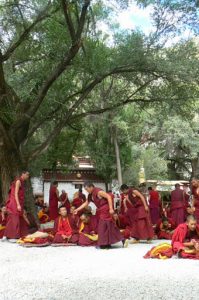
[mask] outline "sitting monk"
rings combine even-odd
[[[171,218],[168,218],[164,216],[159,220],[156,227],[156,232],[158,239],[164,239],[171,240],[172,238],[173,233],[175,228],[176,228],[175,224]]]
[[[180,224],[175,230],[173,234],[172,241],[173,252],[182,258],[199,259],[199,226],[196,219],[194,215],[188,215],[186,223]]]
[[[117,214],[116,210],[115,213],[113,215],[113,220],[114,220],[116,225],[120,230],[120,231],[122,234],[125,240],[126,239],[130,239],[131,232],[130,231],[130,224],[129,220],[127,216],[121,214]]]
[[[38,215],[38,217],[40,224],[44,224],[48,222],[50,222],[49,212],[49,208],[46,206],[44,206],[44,207],[40,209],[37,215]]]
[[[60,206],[58,212],[59,210],[59,217],[55,220],[54,229],[54,233],[55,235],[53,240],[53,244],[66,243],[64,244],[71,243],[75,244],[79,241],[78,240],[79,237],[77,233],[74,233],[69,221],[69,219],[67,215],[67,211],[66,207]]]
[[[93,246],[97,245],[98,236],[97,233],[97,228],[98,224],[97,223],[97,218],[96,220],[95,216],[91,216],[85,213],[83,213],[80,218],[79,236],[79,240],[78,244],[81,246]]]
[[[2,239],[4,235],[5,227],[7,219],[7,217],[6,208],[3,204],[0,209],[0,239]]]
[[[65,206],[67,210],[68,215],[70,212],[70,202],[68,198],[68,194],[64,191],[66,190],[62,190],[62,192],[60,196],[60,198],[61,206]]]
[[[74,233],[78,233],[79,231],[79,224],[80,220],[79,215],[76,215],[75,212],[75,207],[73,206],[71,206],[70,210],[70,214],[68,216],[71,227]]]
[[[27,226],[28,233],[30,234],[34,233],[38,230],[38,226],[33,215],[32,214],[28,212],[24,209],[23,217],[25,222],[24,225],[24,227]]]

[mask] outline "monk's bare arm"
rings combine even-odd
[[[27,216],[25,212],[24,211],[23,218],[26,222],[29,226],[30,224],[30,223]]]
[[[88,198],[82,205],[75,210],[75,214],[76,214],[83,209],[88,206],[88,203],[89,205]]]
[[[107,199],[109,207],[109,210],[112,215],[114,213],[113,209],[112,200],[111,196],[107,193],[103,191],[99,191],[98,194],[98,196],[102,197],[106,199]]]
[[[134,195],[138,196],[141,200],[144,206],[146,211],[148,211],[149,210],[145,199],[144,197],[139,191],[135,190],[133,192]]]
[[[21,184],[20,180],[17,180],[15,186],[15,199],[17,206],[17,210],[20,211],[21,211],[21,208],[19,200],[19,196],[18,195]]]
[[[186,247],[190,247],[194,246],[193,242],[186,242],[182,244],[184,245],[182,246]]]

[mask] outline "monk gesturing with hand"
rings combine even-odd
[[[85,189],[88,193],[88,197],[86,201],[77,209],[75,211],[76,214],[81,210],[87,206],[88,206],[89,202],[93,202],[96,205],[97,209],[96,215],[98,219],[98,246],[102,249],[108,249],[112,246],[111,245],[121,241],[124,243],[122,235],[117,227],[114,222],[112,217],[114,213],[111,196],[107,193],[102,190],[102,189],[95,187],[93,183],[89,182],[88,182],[83,185]]]
[[[130,205],[131,203],[132,208],[130,208],[131,213],[129,214],[131,227],[131,235],[134,239],[133,243],[137,243],[141,240],[146,240],[150,241],[153,238],[154,234],[152,226],[149,212],[149,208],[146,201],[144,197],[138,190],[134,188],[130,188],[125,184],[123,184],[120,188],[120,189],[125,195],[125,202],[129,202]]]

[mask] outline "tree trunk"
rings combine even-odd
[[[20,176],[22,171],[27,169],[27,165],[25,161],[24,161],[21,153],[16,147],[12,147],[12,142],[8,143],[6,143],[6,141],[2,139],[0,145],[0,183],[1,181],[2,202],[5,203],[8,195],[9,188],[11,183],[14,179],[15,177]],[[31,213],[36,217],[36,211],[34,203],[34,199],[30,179],[25,185],[26,189],[25,194],[25,205],[27,209],[27,211]]]
[[[199,157],[195,158],[191,160],[192,172],[191,177],[194,178],[198,178],[199,180],[199,158],[197,158]]]
[[[120,155],[120,151],[118,143],[117,134],[117,130],[118,129],[114,128],[113,136],[113,140],[115,149],[116,159],[117,175],[119,187],[120,186],[122,185],[122,173],[121,164]]]
[[[168,173],[170,180],[179,180],[181,179],[179,174],[178,174],[176,169],[176,165],[175,161],[169,161],[167,164]]]
[[[2,197],[4,204],[5,202],[8,194],[9,188],[11,183],[15,177],[20,175],[20,173],[24,167],[23,166],[21,158],[15,149],[6,149],[6,147],[0,147],[0,177],[2,193]]]

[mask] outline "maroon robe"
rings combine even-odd
[[[61,205],[65,207],[66,207],[68,215],[70,212],[70,208],[71,204],[70,206],[70,201],[69,201],[67,193],[62,193],[60,197]]]
[[[184,250],[184,244],[185,242],[189,242],[193,239],[198,240],[199,238],[199,226],[198,224],[195,231],[193,231],[193,232],[188,229],[188,225],[185,223],[181,224],[175,229],[172,239],[172,244],[173,252],[175,253],[179,253],[181,258],[199,259],[195,254],[187,253]]]
[[[177,188],[171,192],[171,217],[177,226],[178,225],[184,223],[185,219],[185,215],[184,198],[184,191],[179,188]]]
[[[196,217],[197,221],[198,225],[199,223],[199,195],[197,190],[199,189],[195,188],[193,189],[192,187],[192,191],[194,198],[194,206],[195,210],[194,215]]]
[[[24,204],[25,192],[24,181],[20,178],[16,178],[14,182],[11,185],[9,192],[8,198],[6,204],[6,210],[8,214],[7,219],[6,227],[5,229],[4,236],[8,238],[9,239],[18,239],[28,234],[28,228],[26,223],[23,217]],[[21,211],[17,211],[17,204],[15,198],[15,193],[16,181],[20,180],[21,185],[18,192],[19,202],[21,207]]]
[[[143,203],[139,197],[137,196],[133,196],[133,189],[129,189],[128,195],[129,197],[129,199],[133,205],[135,213],[133,221],[131,225],[131,236],[136,239],[139,240],[141,239],[146,240],[152,239],[154,235],[154,233],[151,222],[149,212],[146,212]]]
[[[160,206],[159,193],[157,191],[153,190],[152,190],[148,193],[150,194],[149,205],[151,218],[152,224],[156,224],[160,217]]]
[[[130,223],[132,225],[134,221],[135,217],[136,211],[135,207],[132,205],[134,204],[132,204],[127,201],[126,202],[127,211],[125,212],[124,202],[125,194],[122,193],[121,196],[121,201],[120,214],[124,216],[128,219],[128,223]]]
[[[78,198],[74,198],[72,203],[72,207],[73,205],[76,209],[80,207],[83,203],[84,202],[82,198],[76,197]]]
[[[74,233],[72,228],[68,217],[64,218],[63,219],[60,215],[55,221],[54,226],[54,233],[55,235],[53,240],[53,244],[66,243],[71,243],[75,244],[78,242],[79,236],[77,233]],[[64,239],[62,236],[62,235],[66,235],[68,238],[68,240]]]
[[[97,215],[99,219],[98,228],[98,246],[106,246],[117,243],[117,242],[122,241],[123,238],[119,230],[115,224],[109,212],[109,207],[107,199],[99,197],[98,194],[101,190],[100,188],[94,187],[92,194],[89,194],[88,200],[93,202],[96,205],[97,209]]]
[[[156,232],[158,239],[165,239],[170,240],[172,239],[173,231],[176,227],[175,224],[171,218],[168,218],[169,227],[168,229],[164,229],[163,227],[163,223],[161,219],[157,222],[156,231]]]
[[[126,239],[130,239],[131,233],[130,227],[131,223],[129,221],[128,217],[124,215],[120,214],[118,215],[118,219],[115,221],[116,225],[120,230],[120,231],[122,234],[125,240]]]
[[[68,217],[71,227],[73,231],[73,233],[78,233],[79,231],[79,227],[80,219],[78,215],[70,214],[69,213]]]
[[[49,196],[49,214],[50,220],[55,220],[58,216],[58,205],[59,199],[57,195],[57,187],[53,185],[50,187]]]
[[[78,244],[81,246],[95,246],[97,245],[97,241],[93,241],[86,236],[85,234],[91,235],[92,233],[97,234],[97,231],[98,223],[95,217],[96,216],[91,216],[89,222],[90,223],[84,224],[80,223],[79,239]],[[81,229],[82,225],[85,228]]]

